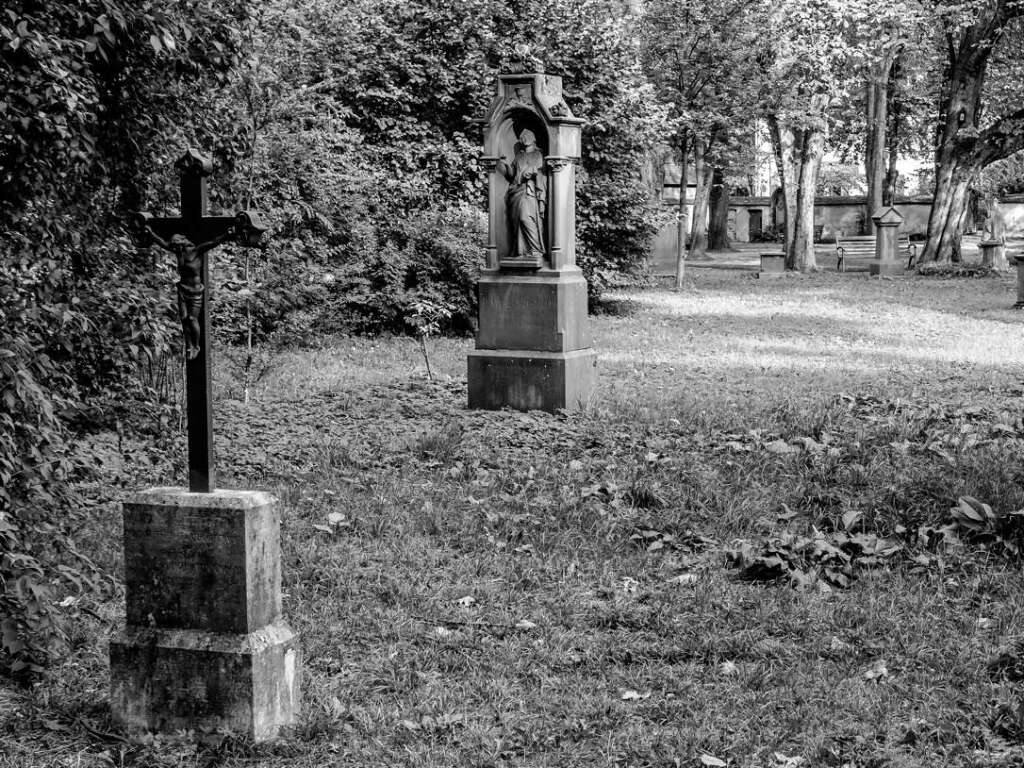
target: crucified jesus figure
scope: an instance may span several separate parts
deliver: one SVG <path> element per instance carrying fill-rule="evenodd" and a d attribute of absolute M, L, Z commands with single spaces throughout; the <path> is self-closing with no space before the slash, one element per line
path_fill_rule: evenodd
<path fill-rule="evenodd" d="M 220 235 L 206 242 L 195 245 L 185 235 L 175 234 L 167 241 L 156 234 L 148 224 L 145 228 L 155 244 L 176 255 L 179 274 L 179 280 L 176 285 L 178 297 L 178 312 L 183 331 L 186 358 L 191 360 L 197 357 L 200 351 L 200 340 L 201 332 L 199 320 L 203 306 L 205 287 L 202 281 L 203 254 L 231 238 L 235 235 L 235 227 L 231 227 Z"/>

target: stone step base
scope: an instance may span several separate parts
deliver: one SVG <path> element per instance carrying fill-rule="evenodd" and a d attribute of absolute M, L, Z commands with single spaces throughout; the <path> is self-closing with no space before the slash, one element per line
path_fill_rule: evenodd
<path fill-rule="evenodd" d="M 163 630 L 129 626 L 110 641 L 111 709 L 114 720 L 128 731 L 171 732 L 181 730 L 212 731 L 220 729 L 248 735 L 257 741 L 275 738 L 281 727 L 294 724 L 299 712 L 299 686 L 300 652 L 295 634 L 283 625 L 271 625 L 245 635 L 210 633 L 197 630 Z"/>
<path fill-rule="evenodd" d="M 881 261 L 876 259 L 868 262 L 868 270 L 870 275 L 875 276 L 887 276 L 902 275 L 906 273 L 905 264 L 900 261 Z"/>
<path fill-rule="evenodd" d="M 476 350 L 468 354 L 468 392 L 470 408 L 497 409 L 508 407 L 518 410 L 541 410 L 551 412 L 562 410 L 576 410 L 589 403 L 596 381 L 597 355 L 592 348 L 567 352 L 551 352 L 508 350 Z"/>

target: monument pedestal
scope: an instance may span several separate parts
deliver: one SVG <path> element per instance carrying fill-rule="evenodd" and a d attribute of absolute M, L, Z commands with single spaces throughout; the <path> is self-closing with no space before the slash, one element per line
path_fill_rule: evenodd
<path fill-rule="evenodd" d="M 476 350 L 468 355 L 468 379 L 469 407 L 491 409 L 510 407 L 520 410 L 573 410 L 587 404 L 596 380 L 596 352 L 592 349 L 587 319 L 587 285 L 578 268 L 564 270 L 538 270 L 529 274 L 498 272 L 484 273 L 479 280 L 479 327 Z"/>
<path fill-rule="evenodd" d="M 520 410 L 541 410 L 550 412 L 579 409 L 589 401 L 596 379 L 596 352 L 591 349 L 562 353 L 504 350 L 478 350 L 468 355 L 469 407 L 487 409 L 510 407 Z"/>
<path fill-rule="evenodd" d="M 299 710 L 300 653 L 296 636 L 282 621 L 280 590 L 279 514 L 274 498 L 259 491 L 190 492 L 180 488 L 156 488 L 135 495 L 124 503 L 124 536 L 127 627 L 110 642 L 112 716 L 128 730 L 230 730 L 260 740 L 276 737 L 280 727 L 294 723 Z"/>
<path fill-rule="evenodd" d="M 905 267 L 903 263 L 899 261 L 893 261 L 873 260 L 868 262 L 868 271 L 870 276 L 892 276 L 905 274 Z"/>
<path fill-rule="evenodd" d="M 892 205 L 876 211 L 872 217 L 876 230 L 876 239 L 875 260 L 868 262 L 868 271 L 870 276 L 890 276 L 903 275 L 905 271 L 904 262 L 899 258 L 898 245 L 898 235 L 903 216 Z"/>

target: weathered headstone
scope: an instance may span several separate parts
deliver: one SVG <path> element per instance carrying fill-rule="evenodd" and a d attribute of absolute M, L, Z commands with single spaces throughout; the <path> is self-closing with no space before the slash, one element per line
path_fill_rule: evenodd
<path fill-rule="evenodd" d="M 592 349 L 587 317 L 587 283 L 575 261 L 575 164 L 580 158 L 580 119 L 574 117 L 563 98 L 561 77 L 525 70 L 498 75 L 497 93 L 483 122 L 484 126 L 484 161 L 489 169 L 489 238 L 486 263 L 478 283 L 479 325 L 475 349 L 468 357 L 469 407 L 493 409 L 506 407 L 552 411 L 577 408 L 589 401 L 596 379 L 596 352 Z"/>
<path fill-rule="evenodd" d="M 760 269 L 757 275 L 758 278 L 763 279 L 775 278 L 784 276 L 785 272 L 785 253 L 781 252 L 762 252 L 760 255 Z"/>
<path fill-rule="evenodd" d="M 872 218 L 876 228 L 876 242 L 875 259 L 868 263 L 869 274 L 879 276 L 902 275 L 905 271 L 904 265 L 898 254 L 898 238 L 899 228 L 904 218 L 894 207 L 890 206 L 876 211 Z"/>
<path fill-rule="evenodd" d="M 123 504 L 126 601 L 126 628 L 110 642 L 111 708 L 114 719 L 129 730 L 228 730 L 260 739 L 271 738 L 297 717 L 300 661 L 297 638 L 282 620 L 280 586 L 279 515 L 276 500 L 264 492 L 214 489 L 210 373 L 209 322 L 205 304 L 209 284 L 206 251 L 230 238 L 252 243 L 262 231 L 256 214 L 245 211 L 231 217 L 207 216 L 206 178 L 213 166 L 192 149 L 177 163 L 182 179 L 181 217 L 158 219 L 143 213 L 134 217 L 134 234 L 140 244 L 155 243 L 175 253 L 179 262 L 178 305 L 185 343 L 190 488 L 154 488 L 134 495 Z"/>

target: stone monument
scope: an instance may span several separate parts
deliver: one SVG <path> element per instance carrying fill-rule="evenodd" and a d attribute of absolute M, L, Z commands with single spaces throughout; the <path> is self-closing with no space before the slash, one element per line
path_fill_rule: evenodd
<path fill-rule="evenodd" d="M 905 271 L 904 265 L 898 254 L 898 239 L 899 227 L 903 220 L 903 216 L 897 211 L 895 207 L 889 206 L 880 209 L 873 214 L 872 219 L 876 228 L 876 243 L 875 258 L 868 265 L 870 275 L 881 276 L 902 275 Z"/>
<path fill-rule="evenodd" d="M 575 165 L 581 154 L 581 120 L 573 116 L 563 98 L 561 77 L 536 71 L 539 67 L 522 66 L 519 71 L 498 75 L 496 96 L 482 121 L 484 128 L 484 162 L 489 171 L 489 233 L 486 262 L 478 284 L 479 324 L 475 350 L 468 355 L 468 396 L 470 408 L 540 410 L 576 409 L 588 401 L 596 380 L 596 352 L 592 349 L 587 317 L 587 283 L 575 261 Z"/>
<path fill-rule="evenodd" d="M 1009 267 L 1005 251 L 1005 228 L 998 198 L 992 197 L 987 206 L 987 213 L 980 239 L 979 248 L 981 255 L 981 266 L 990 268 L 996 271 L 1007 271 Z"/>
<path fill-rule="evenodd" d="M 133 236 L 140 245 L 156 244 L 176 254 L 179 273 L 177 305 L 184 336 L 189 458 L 189 488 L 157 487 L 134 495 L 123 504 L 126 601 L 126 627 L 110 642 L 111 708 L 114 720 L 129 730 L 228 730 L 260 740 L 276 737 L 279 727 L 293 723 L 298 713 L 299 650 L 296 637 L 282 620 L 280 585 L 279 514 L 275 498 L 258 491 L 215 489 L 212 432 L 209 327 L 206 298 L 209 290 L 208 250 L 231 238 L 253 245 L 263 231 L 255 212 L 241 212 L 233 216 L 208 216 L 206 181 L 213 164 L 193 149 L 177 161 L 181 179 L 181 217 L 157 219 L 143 212 L 133 217 Z"/>

